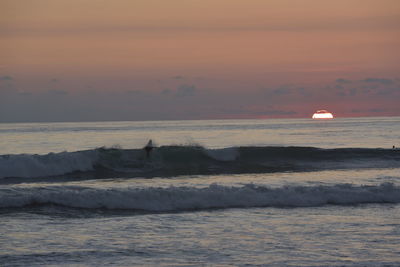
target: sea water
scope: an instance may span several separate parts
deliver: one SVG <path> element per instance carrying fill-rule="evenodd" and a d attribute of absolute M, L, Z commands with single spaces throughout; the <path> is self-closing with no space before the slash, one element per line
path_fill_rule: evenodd
<path fill-rule="evenodd" d="M 381 118 L 356 118 L 325 120 L 299 119 L 192 121 L 56 123 L 34 123 L 0 124 L 0 266 L 196 266 L 200 265 L 235 266 L 400 266 L 400 151 L 391 147 L 400 145 L 400 117 Z M 150 138 L 157 145 L 148 156 L 142 148 Z"/>

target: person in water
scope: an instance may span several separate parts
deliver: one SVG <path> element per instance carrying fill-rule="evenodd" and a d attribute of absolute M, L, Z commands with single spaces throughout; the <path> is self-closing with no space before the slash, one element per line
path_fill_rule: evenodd
<path fill-rule="evenodd" d="M 153 144 L 152 140 L 150 139 L 147 144 L 144 148 L 144 149 L 146 152 L 146 157 L 149 158 L 150 156 L 150 154 L 154 147 Z"/>

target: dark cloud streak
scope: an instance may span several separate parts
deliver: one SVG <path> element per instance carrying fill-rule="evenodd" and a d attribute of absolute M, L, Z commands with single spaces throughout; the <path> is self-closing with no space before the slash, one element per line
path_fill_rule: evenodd
<path fill-rule="evenodd" d="M 371 83 L 378 83 L 386 85 L 390 85 L 394 83 L 395 82 L 391 79 L 379 78 L 367 78 L 361 81 L 364 81 L 362 82 Z"/>
<path fill-rule="evenodd" d="M 10 81 L 14 80 L 12 76 L 6 75 L 5 76 L 1 76 L 0 79 L 2 81 Z"/>

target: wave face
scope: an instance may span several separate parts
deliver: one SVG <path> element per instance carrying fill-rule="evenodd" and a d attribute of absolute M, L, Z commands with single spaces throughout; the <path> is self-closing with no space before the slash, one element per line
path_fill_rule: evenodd
<path fill-rule="evenodd" d="M 209 149 L 193 146 L 164 146 L 154 149 L 149 158 L 143 149 L 112 149 L 100 148 L 92 150 L 73 152 L 52 153 L 45 155 L 31 155 L 27 154 L 15 155 L 0 155 L 0 178 L 10 178 L 53 177 L 58 176 L 83 179 L 121 177 L 145 177 L 205 174 L 261 173 L 288 171 L 307 171 L 346 168 L 361 168 L 370 167 L 374 168 L 391 167 L 395 168 L 400 167 L 400 151 L 387 149 L 346 148 L 330 149 L 324 149 L 309 147 L 235 147 L 220 149 Z"/>
<path fill-rule="evenodd" d="M 272 188 L 250 184 L 239 187 L 231 187 L 213 184 L 205 188 L 183 187 L 155 188 L 121 188 L 103 189 L 73 186 L 57 186 L 37 188 L 33 187 L 0 189 L 0 208 L 6 209 L 27 207 L 34 205 L 54 205 L 72 208 L 99 209 L 120 209 L 136 211 L 161 212 L 210 209 L 261 207 L 316 207 L 326 205 L 353 205 L 369 203 L 400 203 L 400 188 L 390 183 L 384 183 L 376 186 L 355 186 L 348 184 L 340 184 L 329 186 L 287 186 L 279 188 Z"/>
<path fill-rule="evenodd" d="M 90 150 L 86 151 L 72 152 L 50 153 L 45 155 L 31 155 L 27 154 L 13 155 L 4 155 L 0 156 L 0 178 L 11 177 L 38 177 L 40 176 L 45 177 L 57 175 L 61 175 L 73 172 L 81 171 L 82 172 L 94 170 L 94 165 L 98 159 L 98 151 L 94 150 Z"/>

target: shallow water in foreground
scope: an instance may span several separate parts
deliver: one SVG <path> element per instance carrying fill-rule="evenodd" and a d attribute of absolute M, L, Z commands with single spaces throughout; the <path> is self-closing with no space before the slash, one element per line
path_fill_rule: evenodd
<path fill-rule="evenodd" d="M 199 265 L 257 265 L 264 264 L 282 266 L 291 265 L 298 266 L 327 265 L 354 266 L 398 265 L 400 257 L 398 242 L 400 237 L 400 205 L 395 203 L 377 204 L 375 198 L 369 203 L 356 202 L 350 194 L 340 196 L 336 204 L 310 202 L 308 207 L 294 206 L 278 206 L 250 207 L 239 208 L 228 204 L 219 208 L 200 208 L 199 203 L 190 210 L 177 208 L 173 211 L 141 210 L 123 207 L 98 208 L 94 207 L 76 208 L 45 203 L 14 208 L 1 208 L 2 226 L 0 232 L 0 262 L 6 266 L 89 266 L 108 265 L 115 266 L 150 265 L 154 266 Z M 0 190 L 22 190 L 80 187 L 108 192 L 105 198 L 81 199 L 77 196 L 66 203 L 98 203 L 112 201 L 110 191 L 129 188 L 147 190 L 149 202 L 161 197 L 160 193 L 150 191 L 150 189 L 186 188 L 199 189 L 215 185 L 236 188 L 251 184 L 273 189 L 300 187 L 309 188 L 325 187 L 335 192 L 342 187 L 379 186 L 386 183 L 390 186 L 400 186 L 399 169 L 371 169 L 367 170 L 343 170 L 315 172 L 204 176 L 185 176 L 169 179 L 162 178 L 148 179 L 115 179 L 21 184 L 0 186 Z M 314 201 L 317 196 L 307 191 L 293 202 L 293 192 L 280 193 L 281 200 L 296 204 L 300 201 Z M 166 200 L 179 203 L 189 200 L 179 193 L 170 192 Z M 227 201 L 222 194 L 219 200 L 203 198 L 197 200 L 205 203 Z M 125 203 L 138 203 L 139 199 L 126 199 Z M 48 197 L 54 199 L 63 198 L 58 194 Z M 159 202 L 156 207 L 161 207 L 164 202 Z M 248 200 L 251 196 L 241 193 Z"/>
<path fill-rule="evenodd" d="M 3 218 L 1 240 L 3 244 L 0 259 L 3 264 L 11 266 L 59 265 L 104 265 L 123 266 L 158 265 L 163 266 L 184 264 L 241 265 L 249 264 L 288 265 L 364 265 L 369 266 L 399 264 L 400 248 L 398 244 L 400 232 L 400 205 L 379 205 L 369 204 L 352 206 L 328 206 L 312 208 L 289 208 L 285 209 L 265 208 L 217 210 L 166 214 L 147 214 L 137 215 L 124 212 L 92 211 L 94 212 L 68 211 L 57 208 L 34 209 L 29 211 L 23 210 L 10 217 Z"/>

